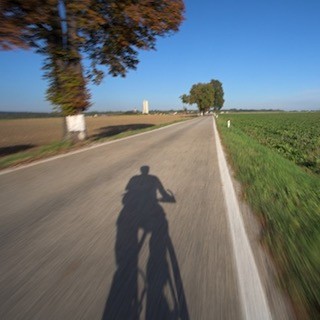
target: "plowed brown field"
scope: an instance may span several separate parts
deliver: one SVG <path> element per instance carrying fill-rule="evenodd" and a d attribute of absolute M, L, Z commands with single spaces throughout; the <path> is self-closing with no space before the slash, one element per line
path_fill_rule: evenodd
<path fill-rule="evenodd" d="M 6 155 L 9 148 L 11 151 L 7 153 L 15 153 L 10 149 L 15 149 L 15 152 L 31 149 L 61 140 L 63 135 L 63 118 L 46 118 L 44 119 L 26 119 L 4 120 L 0 120 L 0 156 Z M 90 140 L 96 140 L 100 138 L 113 136 L 115 134 L 131 130 L 144 128 L 177 121 L 184 118 L 184 115 L 123 115 L 119 116 L 110 116 L 86 117 L 87 132 Z"/>

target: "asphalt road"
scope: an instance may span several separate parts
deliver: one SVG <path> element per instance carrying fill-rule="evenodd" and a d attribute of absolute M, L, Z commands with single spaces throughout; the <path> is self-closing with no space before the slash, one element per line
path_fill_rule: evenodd
<path fill-rule="evenodd" d="M 241 319 L 241 309 L 234 258 L 217 160 L 211 117 L 203 117 L 146 134 L 2 175 L 0 177 L 0 319 L 217 319 Z"/>

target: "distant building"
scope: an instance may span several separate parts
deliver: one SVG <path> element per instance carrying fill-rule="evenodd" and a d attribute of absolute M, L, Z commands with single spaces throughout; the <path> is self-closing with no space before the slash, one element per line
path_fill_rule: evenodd
<path fill-rule="evenodd" d="M 149 114 L 149 110 L 148 101 L 146 100 L 143 101 L 143 106 L 142 113 L 145 114 Z"/>

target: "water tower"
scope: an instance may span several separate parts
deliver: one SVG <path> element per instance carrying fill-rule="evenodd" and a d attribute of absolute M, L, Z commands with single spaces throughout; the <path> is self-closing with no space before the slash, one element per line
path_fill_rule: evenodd
<path fill-rule="evenodd" d="M 144 114 L 148 114 L 149 113 L 149 109 L 148 102 L 147 100 L 143 100 L 143 106 L 142 113 Z"/>

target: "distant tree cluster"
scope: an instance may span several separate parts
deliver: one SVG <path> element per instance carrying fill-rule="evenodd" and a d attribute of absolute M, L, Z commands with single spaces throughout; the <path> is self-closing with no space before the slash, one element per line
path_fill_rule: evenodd
<path fill-rule="evenodd" d="M 86 84 L 91 80 L 96 84 L 100 83 L 104 75 L 98 66 L 107 66 L 108 73 L 113 76 L 125 76 L 129 69 L 135 69 L 139 61 L 137 57 L 139 49 L 155 49 L 156 38 L 177 31 L 183 19 L 184 9 L 183 0 L 128 0 L 124 1 L 114 0 L 103 1 L 94 0 L 0 0 L 0 50 L 12 50 L 18 48 L 34 48 L 36 52 L 45 55 L 44 76 L 48 81 L 47 99 L 66 115 L 77 114 L 87 109 L 90 105 L 90 94 Z M 91 64 L 82 64 L 85 57 Z"/>
<path fill-rule="evenodd" d="M 207 112 L 212 108 L 215 110 L 219 110 L 223 107 L 224 101 L 224 93 L 223 89 L 222 84 L 219 80 L 213 80 L 208 83 L 202 83 L 194 84 L 190 90 L 189 95 L 183 94 L 180 98 L 183 104 L 196 104 L 200 112 Z"/>
<path fill-rule="evenodd" d="M 58 113 L 54 113 L 56 112 L 49 113 L 41 112 L 42 113 L 36 112 L 4 112 L 0 111 L 0 119 L 17 119 L 36 118 L 45 118 L 60 117 L 62 116 Z"/>

